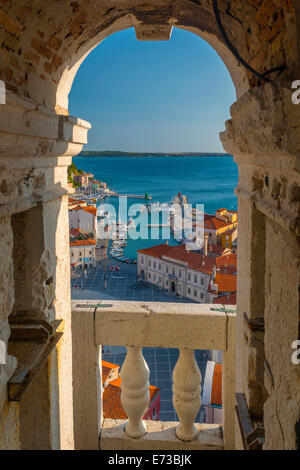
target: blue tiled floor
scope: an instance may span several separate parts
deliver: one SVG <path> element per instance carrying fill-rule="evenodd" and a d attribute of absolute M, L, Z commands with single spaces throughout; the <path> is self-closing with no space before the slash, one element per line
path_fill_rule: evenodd
<path fill-rule="evenodd" d="M 172 403 L 172 375 L 179 353 L 177 349 L 149 348 L 143 348 L 143 354 L 150 370 L 150 384 L 160 388 L 161 398 L 161 412 L 160 419 L 163 421 L 177 421 L 178 418 Z M 126 350 L 124 347 L 113 347 L 105 346 L 104 348 L 103 359 L 107 361 L 121 366 L 125 358 Z M 206 364 L 210 357 L 210 352 L 197 350 L 195 353 L 195 357 L 202 375 L 202 382 L 204 379 Z M 204 410 L 201 409 L 196 419 L 196 422 L 203 422 L 204 418 Z"/>

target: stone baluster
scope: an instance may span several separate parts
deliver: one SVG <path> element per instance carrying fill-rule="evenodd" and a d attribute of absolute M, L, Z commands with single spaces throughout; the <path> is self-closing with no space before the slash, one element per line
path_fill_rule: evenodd
<path fill-rule="evenodd" d="M 179 418 L 179 424 L 176 429 L 176 434 L 179 439 L 186 441 L 190 441 L 196 438 L 198 432 L 194 422 L 201 405 L 201 374 L 194 356 L 194 350 L 185 349 L 181 349 L 179 357 L 173 372 L 173 404 Z"/>
<path fill-rule="evenodd" d="M 143 436 L 147 430 L 142 418 L 146 412 L 150 397 L 149 390 L 149 369 L 142 353 L 142 348 L 138 347 L 127 347 L 127 354 L 120 373 L 122 381 L 121 386 L 121 401 L 124 409 L 128 417 L 128 422 L 125 430 L 128 435 L 133 438 L 138 438 Z"/>

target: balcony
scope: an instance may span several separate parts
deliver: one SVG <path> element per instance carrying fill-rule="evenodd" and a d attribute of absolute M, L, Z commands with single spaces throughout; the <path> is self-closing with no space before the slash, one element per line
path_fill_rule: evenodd
<path fill-rule="evenodd" d="M 235 312 L 234 307 L 218 305 L 140 302 L 94 301 L 72 301 L 72 312 L 74 393 L 75 446 L 77 449 L 150 450 L 230 449 L 234 449 L 235 419 Z M 179 357 L 173 372 L 173 403 L 180 422 L 142 421 L 149 399 L 149 369 L 141 351 L 143 347 L 179 348 Z M 201 406 L 201 375 L 194 357 L 194 349 L 213 350 L 221 350 L 223 354 L 222 425 L 193 423 Z M 121 399 L 129 420 L 103 419 L 102 414 L 101 345 L 125 346 L 128 350 L 121 372 L 122 384 Z"/>

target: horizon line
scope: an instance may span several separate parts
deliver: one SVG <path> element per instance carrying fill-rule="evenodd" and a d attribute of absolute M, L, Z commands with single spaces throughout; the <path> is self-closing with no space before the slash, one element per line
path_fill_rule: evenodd
<path fill-rule="evenodd" d="M 85 149 L 87 150 L 83 150 L 79 153 L 89 152 L 104 153 L 115 153 L 132 154 L 130 153 L 139 154 L 171 154 L 169 155 L 175 154 L 199 154 L 197 153 L 206 154 L 217 154 L 232 155 L 227 152 L 213 151 L 179 151 L 175 152 L 169 151 L 138 151 L 116 150 L 105 150 Z"/>

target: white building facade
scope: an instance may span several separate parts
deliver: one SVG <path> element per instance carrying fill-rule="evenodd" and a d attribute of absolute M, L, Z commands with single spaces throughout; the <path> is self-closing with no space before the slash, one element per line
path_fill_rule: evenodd
<path fill-rule="evenodd" d="M 167 291 L 171 294 L 187 298 L 199 303 L 212 303 L 211 295 L 208 291 L 209 285 L 214 267 L 214 260 L 193 252 L 189 254 L 183 253 L 184 249 L 177 247 L 170 247 L 167 246 L 165 255 L 162 250 L 155 250 L 156 247 L 138 251 L 138 278 L 145 281 L 153 284 Z M 206 262 L 201 266 L 205 258 Z M 177 257 L 176 254 L 183 255 Z"/>
<path fill-rule="evenodd" d="M 92 268 L 96 266 L 95 252 L 95 248 L 96 242 L 91 239 L 87 240 L 76 240 L 70 243 L 70 262 L 72 270 L 80 270 L 85 269 Z"/>
<path fill-rule="evenodd" d="M 69 209 L 69 229 L 79 229 L 82 233 L 87 234 L 92 234 L 95 239 L 97 236 L 97 208 L 89 206 L 85 207 L 78 207 Z"/>

